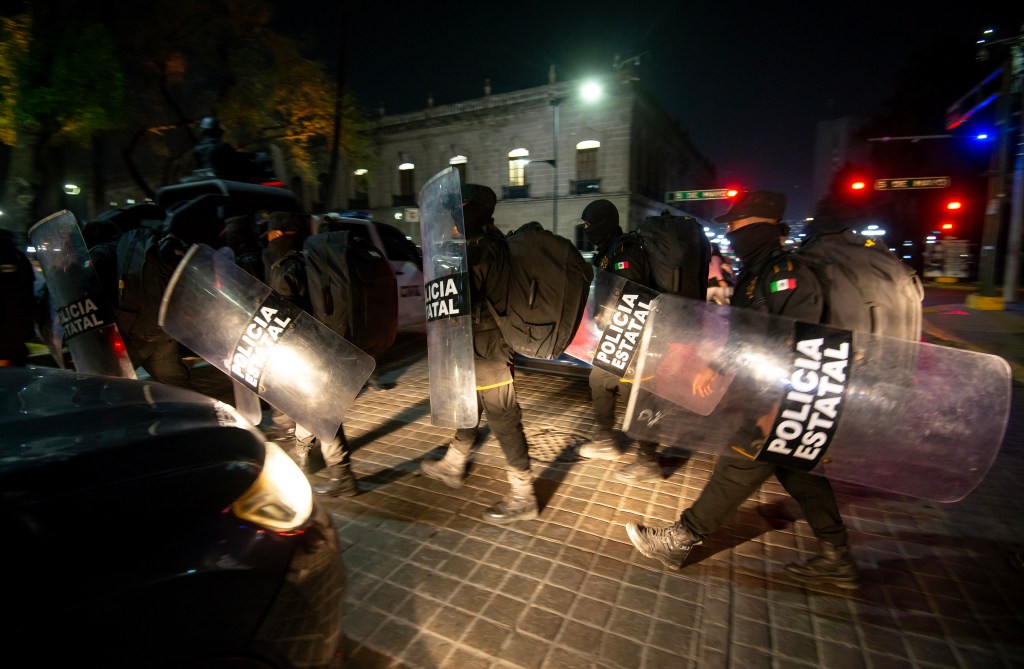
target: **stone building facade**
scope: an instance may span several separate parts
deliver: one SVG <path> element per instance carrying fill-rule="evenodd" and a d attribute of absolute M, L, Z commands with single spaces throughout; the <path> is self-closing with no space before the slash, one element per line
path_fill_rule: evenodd
<path fill-rule="evenodd" d="M 599 82 L 601 99 L 585 103 L 580 93 L 583 82 L 561 82 L 495 96 L 485 89 L 485 97 L 408 113 L 379 116 L 372 139 L 373 159 L 366 164 L 348 164 L 339 176 L 339 197 L 350 209 L 371 211 L 375 218 L 393 223 L 419 243 L 417 193 L 430 178 L 450 165 L 459 171 L 462 181 L 486 184 L 498 195 L 495 223 L 506 232 L 532 220 L 586 248 L 578 218 L 589 201 L 606 197 L 618 207 L 624 229 L 634 229 L 644 217 L 664 211 L 665 192 L 716 187 L 713 165 L 637 81 L 608 77 Z M 710 217 L 714 202 L 698 202 L 687 213 Z"/>

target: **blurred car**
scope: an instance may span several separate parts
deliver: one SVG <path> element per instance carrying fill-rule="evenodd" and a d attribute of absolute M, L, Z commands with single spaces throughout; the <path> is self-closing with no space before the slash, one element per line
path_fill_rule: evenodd
<path fill-rule="evenodd" d="M 387 223 L 375 220 L 360 212 L 324 213 L 324 217 L 330 218 L 332 229 L 344 230 L 365 234 L 390 262 L 395 271 L 398 287 L 398 328 L 406 330 L 425 330 L 426 321 L 423 290 L 423 262 L 421 249 L 399 229 Z"/>
<path fill-rule="evenodd" d="M 327 514 L 314 499 L 307 480 L 291 459 L 230 407 L 198 393 L 150 382 L 92 376 L 56 368 L 0 368 L 0 490 L 6 543 L 0 559 L 9 618 L 0 634 L 6 654 L 40 666 L 167 667 L 219 667 L 275 669 L 339 666 L 344 578 L 337 535 Z"/>

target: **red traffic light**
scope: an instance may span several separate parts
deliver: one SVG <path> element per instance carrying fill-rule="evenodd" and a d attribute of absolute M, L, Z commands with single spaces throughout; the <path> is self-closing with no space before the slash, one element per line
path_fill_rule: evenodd
<path fill-rule="evenodd" d="M 740 191 L 739 190 L 730 188 L 731 189 L 727 189 L 726 194 L 727 198 L 734 198 L 738 195 Z"/>
<path fill-rule="evenodd" d="M 954 224 L 950 222 L 945 222 L 941 224 L 941 230 L 944 232 L 949 232 L 953 230 L 954 228 Z"/>
<path fill-rule="evenodd" d="M 850 189 L 854 191 L 861 191 L 866 189 L 866 182 L 862 180 L 855 180 L 850 183 Z"/>
<path fill-rule="evenodd" d="M 945 208 L 950 211 L 956 211 L 962 209 L 962 202 L 957 200 L 953 200 L 946 203 Z"/>

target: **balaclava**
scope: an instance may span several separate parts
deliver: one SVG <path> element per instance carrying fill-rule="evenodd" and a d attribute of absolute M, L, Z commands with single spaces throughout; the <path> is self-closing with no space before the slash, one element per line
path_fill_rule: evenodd
<path fill-rule="evenodd" d="M 749 266 L 776 249 L 780 248 L 779 237 L 779 226 L 774 223 L 762 222 L 746 225 L 726 235 L 732 245 L 735 252 L 745 266 Z"/>
<path fill-rule="evenodd" d="M 580 218 L 590 224 L 585 229 L 585 236 L 600 249 L 623 233 L 619 224 L 619 214 L 614 204 L 604 198 L 588 203 Z"/>

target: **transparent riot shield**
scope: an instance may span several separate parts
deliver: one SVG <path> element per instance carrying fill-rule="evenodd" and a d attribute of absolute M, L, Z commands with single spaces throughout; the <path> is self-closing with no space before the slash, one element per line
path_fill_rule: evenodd
<path fill-rule="evenodd" d="M 476 426 L 479 418 L 477 402 L 469 276 L 459 174 L 454 168 L 447 168 L 430 179 L 419 193 L 420 221 L 422 242 L 431 415 L 432 424 L 441 427 L 463 428 Z"/>
<path fill-rule="evenodd" d="M 760 460 L 890 492 L 942 502 L 959 501 L 978 485 L 995 459 L 1007 425 L 1011 396 L 1011 370 L 1005 360 L 996 356 L 849 331 L 666 295 L 655 301 L 636 364 L 637 391 L 629 399 L 624 427 L 630 436 L 697 451 Z"/>
<path fill-rule="evenodd" d="M 29 236 L 36 249 L 36 256 L 41 266 L 55 315 L 54 324 L 59 326 L 59 333 L 53 332 L 55 360 L 62 361 L 60 342 L 67 345 L 77 370 L 90 374 L 136 379 L 133 366 L 115 322 L 113 310 L 102 290 L 101 284 L 75 216 L 66 210 L 54 214 L 40 221 L 29 230 Z"/>
<path fill-rule="evenodd" d="M 235 408 L 243 417 L 254 425 L 259 425 L 262 420 L 262 409 L 259 396 L 236 378 L 232 378 L 233 395 Z M 235 262 L 235 254 L 229 246 L 218 248 L 215 253 L 221 254 L 231 262 Z"/>
<path fill-rule="evenodd" d="M 169 335 L 325 441 L 334 438 L 346 412 L 367 380 L 375 365 L 372 358 L 314 318 L 275 293 L 268 286 L 235 265 L 229 258 L 204 245 L 193 245 L 179 265 L 164 294 L 158 322 Z"/>
<path fill-rule="evenodd" d="M 595 272 L 587 305 L 579 327 L 565 353 L 577 359 L 609 372 L 620 378 L 630 376 L 651 306 L 658 295 L 657 291 L 628 280 L 606 271 Z"/>

